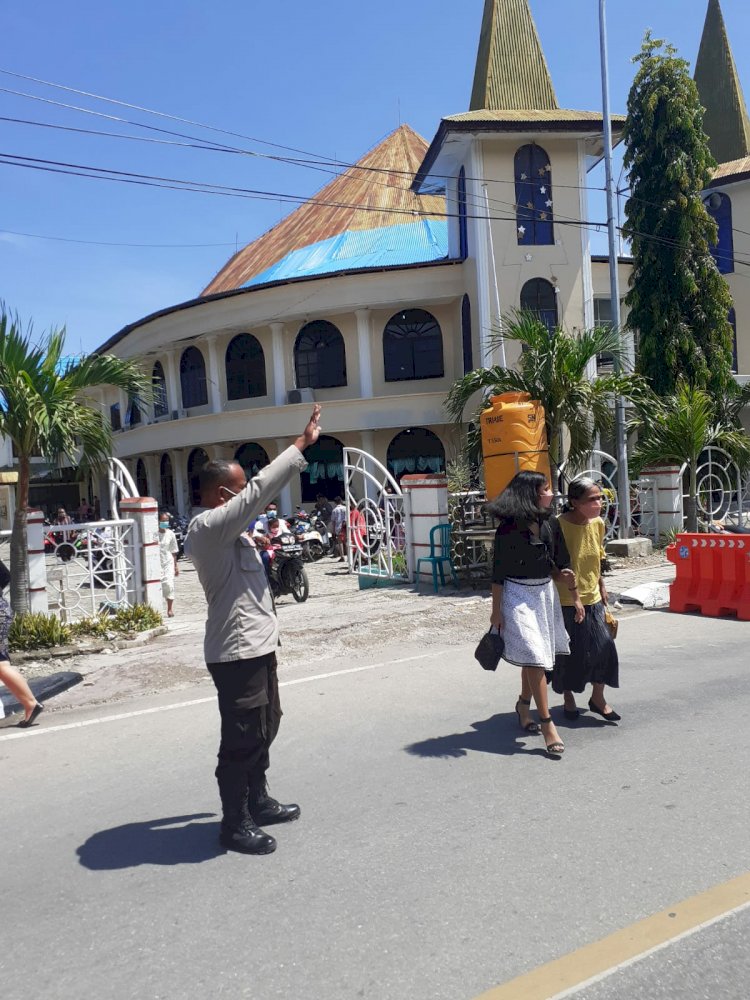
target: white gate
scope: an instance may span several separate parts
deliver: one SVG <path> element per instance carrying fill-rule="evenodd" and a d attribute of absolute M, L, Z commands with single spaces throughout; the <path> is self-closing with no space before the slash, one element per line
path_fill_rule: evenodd
<path fill-rule="evenodd" d="M 126 466 L 119 459 L 112 457 L 109 462 L 108 469 L 108 481 L 110 504 L 110 509 L 115 520 L 119 520 L 119 500 L 125 498 L 134 498 L 140 495 L 136 484 Z"/>
<path fill-rule="evenodd" d="M 742 527 L 746 525 L 747 516 L 750 509 L 750 478 L 744 479 L 739 466 L 726 451 L 718 447 L 710 446 L 701 454 L 697 469 L 697 508 L 699 519 L 705 522 L 720 521 Z M 683 478 L 683 512 L 689 495 L 686 487 L 689 471 L 686 463 L 680 471 Z"/>
<path fill-rule="evenodd" d="M 384 466 L 372 456 L 360 449 L 344 447 L 343 454 L 345 489 L 348 563 L 350 571 L 365 576 L 398 580 L 409 578 L 408 561 L 406 499 L 397 482 Z"/>

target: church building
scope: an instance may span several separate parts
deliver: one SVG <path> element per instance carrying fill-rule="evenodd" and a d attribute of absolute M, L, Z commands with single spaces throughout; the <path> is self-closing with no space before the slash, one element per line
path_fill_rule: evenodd
<path fill-rule="evenodd" d="M 251 475 L 286 448 L 301 430 L 314 399 L 324 405 L 324 434 L 309 456 L 309 466 L 280 498 L 282 508 L 343 492 L 342 447 L 367 450 L 398 476 L 405 472 L 442 470 L 461 448 L 443 405 L 452 382 L 478 366 L 516 361 L 518 345 L 489 346 L 503 314 L 520 308 L 533 310 L 547 323 L 581 330 L 611 317 L 607 258 L 591 256 L 589 231 L 578 223 L 587 217 L 587 176 L 603 155 L 601 111 L 560 108 L 527 0 L 486 0 L 469 111 L 444 117 L 429 144 L 405 124 L 273 228 L 234 255 L 196 299 L 165 308 L 122 329 L 98 350 L 147 359 L 156 389 L 156 405 L 144 414 L 126 398 L 104 389 L 98 398 L 113 425 L 117 456 L 129 466 L 141 492 L 182 513 L 199 503 L 197 472 L 209 458 L 236 458 Z M 736 371 L 750 373 L 750 287 L 744 287 L 741 260 L 750 262 L 750 125 L 718 0 L 710 0 L 696 71 L 712 149 L 719 164 L 705 201 L 720 226 L 716 258 L 735 299 Z M 625 257 L 619 262 L 622 292 L 627 288 L 630 265 Z M 612 116 L 616 141 L 625 118 Z"/>

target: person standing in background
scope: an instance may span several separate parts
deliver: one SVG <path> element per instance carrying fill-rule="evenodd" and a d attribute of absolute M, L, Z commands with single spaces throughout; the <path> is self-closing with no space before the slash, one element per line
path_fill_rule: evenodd
<path fill-rule="evenodd" d="M 338 562 L 344 562 L 346 519 L 346 508 L 340 496 L 335 497 L 331 518 L 331 528 L 333 535 L 334 549 L 333 554 L 334 558 L 338 555 Z"/>
<path fill-rule="evenodd" d="M 170 518 L 167 511 L 161 510 L 159 514 L 159 546 L 161 570 L 162 593 L 167 605 L 167 617 L 174 617 L 175 579 L 179 572 L 178 562 L 179 546 L 174 532 L 170 527 Z"/>

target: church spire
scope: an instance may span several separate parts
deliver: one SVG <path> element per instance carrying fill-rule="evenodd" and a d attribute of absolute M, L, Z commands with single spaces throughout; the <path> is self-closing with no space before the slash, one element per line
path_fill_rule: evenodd
<path fill-rule="evenodd" d="M 701 101 L 706 110 L 704 118 L 704 128 L 709 138 L 710 150 L 719 164 L 750 156 L 750 123 L 736 67 L 729 42 L 719 0 L 709 0 L 707 13 L 694 75 Z"/>
<path fill-rule="evenodd" d="M 551 110 L 559 107 L 537 31 L 527 0 L 485 0 L 485 5 L 471 100 L 470 110 Z"/>

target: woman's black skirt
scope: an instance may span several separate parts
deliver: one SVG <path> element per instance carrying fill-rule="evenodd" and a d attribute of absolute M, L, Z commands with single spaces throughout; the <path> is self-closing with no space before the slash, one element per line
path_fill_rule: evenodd
<path fill-rule="evenodd" d="M 563 607 L 564 622 L 570 639 L 570 655 L 557 655 L 552 676 L 552 687 L 558 693 L 568 690 L 577 693 L 583 692 L 586 685 L 596 683 L 615 688 L 619 687 L 619 664 L 617 650 L 605 621 L 605 604 L 599 603 L 585 607 L 585 617 L 583 622 L 575 624 L 575 607 Z"/>

